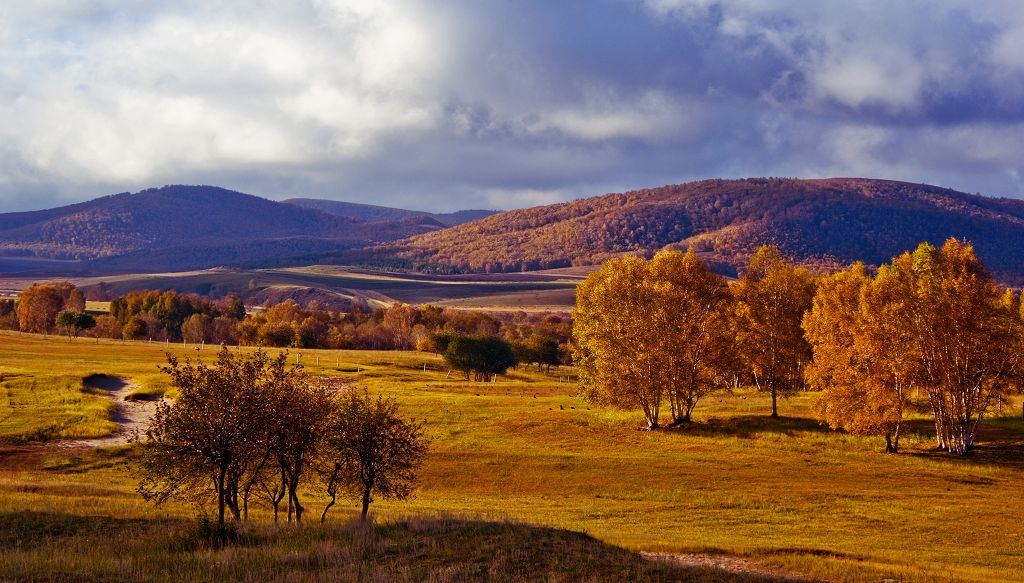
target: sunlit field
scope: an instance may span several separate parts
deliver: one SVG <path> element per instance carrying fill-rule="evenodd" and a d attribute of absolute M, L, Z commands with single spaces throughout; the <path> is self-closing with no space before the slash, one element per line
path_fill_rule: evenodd
<path fill-rule="evenodd" d="M 975 452 L 963 459 L 936 452 L 927 417 L 915 418 L 900 455 L 884 455 L 882 438 L 853 437 L 820 427 L 808 414 L 815 394 L 807 392 L 780 404 L 781 420 L 768 419 L 769 399 L 748 389 L 710 397 L 696 409 L 696 423 L 678 430 L 639 431 L 642 415 L 592 406 L 578 396 L 571 369 L 519 369 L 493 383 L 466 382 L 432 355 L 411 352 L 291 351 L 311 375 L 339 376 L 397 398 L 408 416 L 423 420 L 433 440 L 417 493 L 409 502 L 374 502 L 377 527 L 368 531 L 348 524 L 356 509 L 354 502 L 329 514 L 326 531 L 316 525 L 323 496 L 312 490 L 304 494 L 309 523 L 302 530 L 270 528 L 267 508 L 260 509 L 237 543 L 221 549 L 193 548 L 188 537 L 198 511 L 183 502 L 157 508 L 143 501 L 127 468 L 131 447 L 93 449 L 61 447 L 60 439 L 103 436 L 113 430 L 111 401 L 82 385 L 92 372 L 120 376 L 138 384 L 139 396 L 159 395 L 169 387 L 159 367 L 166 351 L 212 362 L 216 349 L 177 344 L 78 340 L 0 332 L 0 517 L 0 574 L 29 578 L 55 573 L 94 579 L 254 578 L 293 572 L 296 580 L 348 579 L 442 578 L 446 557 L 454 578 L 486 578 L 496 556 L 530 579 L 666 579 L 725 576 L 723 572 L 680 570 L 615 548 L 671 554 L 722 553 L 752 559 L 770 569 L 830 580 L 1016 580 L 1024 568 L 1024 535 L 1019 516 L 1024 483 L 1024 428 L 1019 401 L 986 421 Z M 545 564 L 542 549 L 562 549 L 563 565 Z"/>

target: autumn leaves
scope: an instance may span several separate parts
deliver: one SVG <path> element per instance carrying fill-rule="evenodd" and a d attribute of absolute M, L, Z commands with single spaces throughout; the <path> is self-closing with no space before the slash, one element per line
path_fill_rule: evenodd
<path fill-rule="evenodd" d="M 871 274 L 861 263 L 817 280 L 782 257 L 775 247 L 761 247 L 751 260 L 742 277 L 731 285 L 709 269 L 693 252 L 662 251 L 649 261 L 632 256 L 608 262 L 579 286 L 575 319 L 575 355 L 585 393 L 594 401 L 643 410 L 649 429 L 659 428 L 662 404 L 669 404 L 672 424 L 687 423 L 701 397 L 733 384 L 748 383 L 772 395 L 772 417 L 777 416 L 777 398 L 807 387 L 821 392 L 814 409 L 819 420 L 850 432 L 886 436 L 886 451 L 897 452 L 908 413 L 917 406 L 932 413 L 938 447 L 960 455 L 970 450 L 985 412 L 1019 386 L 1024 367 L 1024 334 L 1019 297 L 1012 291 L 999 288 L 968 245 L 951 239 L 941 249 L 925 244 Z"/>
<path fill-rule="evenodd" d="M 806 375 L 811 386 L 824 391 L 816 406 L 818 417 L 833 427 L 859 433 L 885 435 L 888 451 L 896 453 L 907 413 L 916 405 L 932 412 L 937 447 L 959 455 L 970 450 L 986 412 L 1020 386 L 1024 337 L 1019 296 L 1011 290 L 1001 289 L 983 267 L 970 246 L 952 239 L 939 248 L 922 243 L 914 253 L 905 253 L 879 269 L 874 278 L 859 264 L 822 279 L 813 305 L 804 322 L 808 338 L 814 346 L 814 360 Z"/>

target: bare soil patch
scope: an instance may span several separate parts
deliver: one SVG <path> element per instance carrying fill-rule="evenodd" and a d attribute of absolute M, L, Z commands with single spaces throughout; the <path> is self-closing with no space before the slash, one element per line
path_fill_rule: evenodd
<path fill-rule="evenodd" d="M 716 570 L 742 576 L 763 577 L 778 581 L 805 582 L 821 582 L 825 581 L 764 564 L 753 559 L 720 554 L 704 553 L 671 554 L 665 553 L 641 552 L 640 555 L 646 559 L 665 562 L 673 565 Z"/>
<path fill-rule="evenodd" d="M 145 400 L 127 398 L 140 386 L 121 377 L 96 373 L 85 379 L 85 386 L 105 392 L 106 396 L 115 402 L 116 408 L 113 419 L 118 425 L 118 430 L 113 434 L 99 438 L 64 440 L 58 443 L 64 447 L 106 447 L 126 444 L 131 436 L 144 433 L 148 426 L 148 422 L 161 399 Z"/>

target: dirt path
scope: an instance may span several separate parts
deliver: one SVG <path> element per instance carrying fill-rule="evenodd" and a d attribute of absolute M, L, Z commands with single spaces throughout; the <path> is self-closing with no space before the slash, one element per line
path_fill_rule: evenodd
<path fill-rule="evenodd" d="M 117 407 L 112 420 L 118 424 L 118 429 L 114 434 L 99 438 L 64 440 L 58 443 L 63 447 L 98 447 L 122 445 L 128 442 L 128 436 L 145 431 L 148 421 L 155 410 L 159 400 L 126 400 L 127 396 L 137 389 L 139 385 L 131 383 L 120 377 L 107 375 L 95 375 L 85 380 L 86 386 L 107 392 L 109 398 L 115 401 Z"/>
<path fill-rule="evenodd" d="M 712 568 L 739 575 L 748 575 L 768 577 L 780 581 L 805 582 L 823 582 L 827 580 L 811 578 L 807 576 L 764 564 L 753 559 L 724 555 L 704 553 L 680 554 L 641 552 L 641 556 L 650 560 L 655 560 L 688 567 L 697 567 Z"/>

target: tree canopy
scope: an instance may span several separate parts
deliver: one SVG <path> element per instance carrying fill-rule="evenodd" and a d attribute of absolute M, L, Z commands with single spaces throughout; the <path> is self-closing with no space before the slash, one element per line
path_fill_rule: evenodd
<path fill-rule="evenodd" d="M 649 429 L 660 427 L 659 411 L 663 400 L 667 397 L 675 424 L 689 421 L 699 400 L 710 392 L 725 385 L 729 374 L 734 370 L 731 316 L 732 301 L 724 278 L 710 270 L 692 250 L 684 254 L 677 251 L 661 251 L 651 260 L 629 257 L 607 262 L 580 285 L 577 292 L 577 307 L 574 314 L 575 358 L 584 390 L 591 400 L 621 407 L 643 409 Z"/>
<path fill-rule="evenodd" d="M 814 305 L 803 322 L 814 351 L 814 361 L 807 371 L 808 383 L 823 392 L 814 409 L 822 421 L 854 432 L 886 435 L 886 451 L 897 452 L 903 417 L 912 402 L 915 389 L 924 390 L 934 421 L 937 446 L 956 454 L 969 452 L 986 411 L 1021 386 L 1024 360 L 1024 323 L 1021 318 L 1020 297 L 1013 291 L 1000 288 L 981 264 L 970 245 L 951 238 L 940 249 L 923 242 L 913 253 L 903 253 L 871 278 L 860 264 L 822 280 Z"/>
<path fill-rule="evenodd" d="M 776 246 L 761 246 L 751 259 L 744 274 L 732 288 L 736 299 L 736 341 L 740 354 L 753 374 L 757 389 L 771 393 L 772 402 L 772 417 L 778 417 L 777 398 L 794 393 L 802 387 L 803 373 L 802 368 L 811 358 L 810 347 L 802 333 L 801 324 L 804 314 L 811 306 L 814 293 L 814 279 L 805 269 L 784 258 Z"/>
<path fill-rule="evenodd" d="M 379 396 L 374 399 L 367 392 L 351 391 L 342 396 L 328 423 L 323 452 L 324 482 L 331 499 L 320 518 L 322 522 L 340 492 L 358 499 L 361 503 L 361 516 L 364 520 L 375 495 L 387 499 L 405 499 L 413 492 L 417 478 L 417 472 L 427 454 L 428 442 L 421 423 L 401 417 L 394 399 Z"/>

